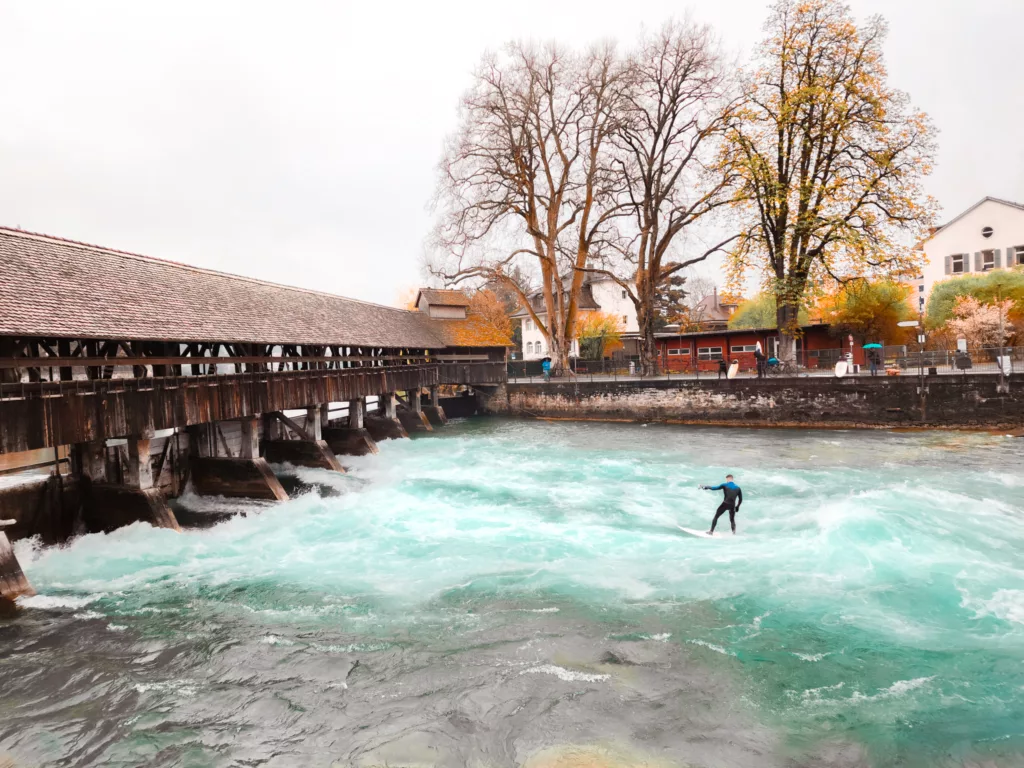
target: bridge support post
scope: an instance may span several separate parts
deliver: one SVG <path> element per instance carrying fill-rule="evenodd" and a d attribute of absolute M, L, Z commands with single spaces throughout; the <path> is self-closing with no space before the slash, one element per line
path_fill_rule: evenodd
<path fill-rule="evenodd" d="M 322 437 L 320 414 L 320 405 L 307 407 L 307 417 L 303 426 L 280 412 L 272 414 L 279 422 L 296 435 L 298 439 L 279 439 L 266 441 L 264 445 L 264 454 L 271 463 L 286 463 L 298 466 L 327 469 L 341 472 L 345 471 L 329 446 Z"/>
<path fill-rule="evenodd" d="M 322 424 L 321 415 L 322 409 L 327 407 L 327 403 L 322 405 L 307 406 L 306 427 L 306 431 L 310 438 L 314 440 L 322 440 Z"/>
<path fill-rule="evenodd" d="M 382 440 L 391 439 L 407 438 L 408 434 L 397 417 L 397 397 L 395 392 L 379 394 L 378 413 L 365 415 L 365 426 L 372 439 L 378 442 Z"/>
<path fill-rule="evenodd" d="M 216 456 L 215 423 L 189 426 L 189 466 L 192 485 L 196 492 L 202 495 L 284 501 L 288 499 L 287 493 L 270 468 L 267 460 L 260 456 L 260 443 L 261 421 L 259 415 L 240 419 L 241 435 L 239 457 L 221 456 Z"/>
<path fill-rule="evenodd" d="M 132 437 L 127 440 L 128 454 L 128 472 L 125 478 L 125 485 L 134 489 L 145 490 L 153 488 L 152 461 L 150 451 L 150 439 L 141 437 Z"/>
<path fill-rule="evenodd" d="M 408 402 L 408 407 L 399 409 L 397 415 L 402 425 L 408 433 L 424 431 L 433 431 L 431 424 L 423 410 L 421 390 L 417 389 L 406 393 L 406 398 Z"/>
<path fill-rule="evenodd" d="M 82 479 L 87 479 L 92 482 L 104 482 L 106 478 L 106 447 L 104 441 L 95 441 L 95 442 L 75 444 L 71 452 L 72 470 L 72 475 Z"/>
<path fill-rule="evenodd" d="M 0 599 L 13 600 L 21 596 L 30 596 L 36 594 L 30 583 L 24 574 L 3 528 L 2 522 L 0 522 Z"/>
<path fill-rule="evenodd" d="M 259 418 L 254 416 L 246 418 L 240 419 L 241 431 L 240 458 L 247 459 L 252 459 L 259 458 L 259 445 L 260 423 Z"/>
<path fill-rule="evenodd" d="M 358 398 L 353 400 L 349 401 L 349 407 L 348 426 L 350 429 L 361 430 L 365 429 L 364 422 L 366 400 L 362 398 Z"/>
<path fill-rule="evenodd" d="M 447 418 L 443 409 L 439 404 L 439 389 L 437 385 L 431 385 L 429 392 L 429 404 L 422 406 L 423 412 L 429 421 L 434 426 L 442 426 L 447 424 Z"/>
<path fill-rule="evenodd" d="M 155 527 L 181 531 L 180 527 L 162 492 L 154 486 L 150 448 L 150 437 L 146 435 L 135 435 L 127 437 L 127 471 L 122 485 L 108 482 L 84 482 L 83 505 L 83 521 L 90 532 L 108 532 L 135 522 L 146 522 Z M 83 453 L 88 457 L 90 478 L 97 474 L 97 449 L 87 444 Z M 81 470 L 85 469 L 84 461 Z"/>
<path fill-rule="evenodd" d="M 334 453 L 338 455 L 361 455 L 374 454 L 378 452 L 376 444 L 365 427 L 365 401 L 362 397 L 349 401 L 348 406 L 349 410 L 347 420 L 336 426 L 328 425 L 322 428 L 324 438 Z"/>

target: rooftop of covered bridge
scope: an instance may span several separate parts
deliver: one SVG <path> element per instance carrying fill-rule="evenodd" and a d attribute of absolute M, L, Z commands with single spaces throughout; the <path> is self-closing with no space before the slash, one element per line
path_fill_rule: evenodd
<path fill-rule="evenodd" d="M 422 313 L 364 302 L 327 293 L 297 288 L 40 234 L 0 227 L 0 336 L 161 341 L 218 341 L 243 344 L 308 345 L 423 349 L 440 349 L 453 346 L 505 346 L 509 342 L 470 314 L 464 321 L 440 320 Z"/>

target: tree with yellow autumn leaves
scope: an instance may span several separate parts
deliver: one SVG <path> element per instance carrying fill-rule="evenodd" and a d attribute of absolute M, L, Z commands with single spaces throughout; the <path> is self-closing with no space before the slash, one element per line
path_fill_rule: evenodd
<path fill-rule="evenodd" d="M 603 360 L 605 355 L 622 348 L 621 336 L 625 329 L 619 317 L 598 311 L 583 313 L 576 322 L 576 332 L 579 346 L 580 358 L 587 360 Z"/>
<path fill-rule="evenodd" d="M 806 301 L 809 289 L 829 278 L 844 282 L 853 277 L 898 277 L 917 273 L 919 265 L 910 245 L 931 224 L 936 204 L 922 192 L 921 181 L 931 171 L 935 149 L 934 130 L 926 114 L 913 110 L 906 94 L 889 86 L 881 49 L 887 25 L 877 16 L 858 27 L 845 4 L 836 0 L 780 0 L 771 11 L 757 69 L 743 75 L 744 103 L 728 135 L 727 163 L 741 175 L 736 197 L 746 225 L 728 263 L 734 280 L 759 271 L 774 297 L 781 340 L 780 358 L 793 359 L 800 306 Z"/>
<path fill-rule="evenodd" d="M 900 322 L 916 319 L 917 315 L 910 302 L 912 290 L 908 284 L 889 280 L 873 280 L 856 279 L 837 286 L 835 291 L 820 299 L 815 309 L 816 316 L 828 322 L 833 332 L 839 336 L 852 335 L 862 343 L 871 342 L 890 344 L 903 344 L 913 333 L 911 329 L 900 327 Z"/>

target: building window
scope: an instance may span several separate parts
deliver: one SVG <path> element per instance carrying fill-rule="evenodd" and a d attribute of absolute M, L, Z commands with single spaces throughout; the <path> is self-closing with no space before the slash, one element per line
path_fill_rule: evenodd
<path fill-rule="evenodd" d="M 994 250 L 986 250 L 982 252 L 982 271 L 989 271 L 995 268 L 995 254 Z"/>
<path fill-rule="evenodd" d="M 1016 246 L 1014 249 L 1015 255 L 1013 263 L 1017 265 L 1024 265 L 1024 245 L 1020 246 Z"/>
<path fill-rule="evenodd" d="M 992 236 L 993 232 L 993 228 L 989 226 L 985 226 L 987 227 L 983 227 L 982 232 L 983 237 L 988 238 Z"/>
<path fill-rule="evenodd" d="M 624 324 L 627 324 L 628 322 L 628 317 L 627 315 L 623 315 L 622 320 Z"/>
<path fill-rule="evenodd" d="M 918 292 L 920 293 L 924 292 L 924 285 L 919 285 L 918 288 Z"/>
<path fill-rule="evenodd" d="M 730 347 L 732 353 L 751 353 L 755 352 L 756 346 L 755 344 L 751 344 L 747 345 L 735 345 Z"/>
<path fill-rule="evenodd" d="M 715 347 L 698 347 L 697 352 L 698 360 L 719 360 L 723 359 L 723 349 L 720 345 Z"/>
<path fill-rule="evenodd" d="M 919 309 L 923 310 L 923 309 L 925 305 L 925 301 L 924 297 L 919 297 Z"/>
<path fill-rule="evenodd" d="M 689 348 L 675 348 L 673 349 L 669 349 L 668 352 L 669 356 L 687 356 L 691 353 Z"/>
<path fill-rule="evenodd" d="M 951 272 L 956 274 L 965 272 L 966 254 L 957 254 L 952 256 L 951 257 Z"/>
<path fill-rule="evenodd" d="M 625 299 L 627 298 L 627 292 L 624 288 L 621 293 L 622 294 L 622 298 Z"/>
<path fill-rule="evenodd" d="M 533 343 L 531 342 L 527 342 L 526 346 L 526 350 L 527 354 L 532 354 L 533 352 Z"/>

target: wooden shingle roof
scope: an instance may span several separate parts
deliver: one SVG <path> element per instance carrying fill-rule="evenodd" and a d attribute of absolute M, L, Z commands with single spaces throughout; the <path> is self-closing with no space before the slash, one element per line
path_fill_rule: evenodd
<path fill-rule="evenodd" d="M 444 344 L 423 314 L 354 300 L 331 294 L 296 288 L 13 229 L 0 228 L 0 335 L 164 341 L 217 341 L 233 343 L 308 344 L 420 348 L 442 348 Z"/>

